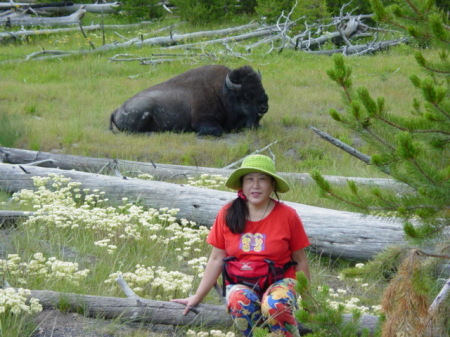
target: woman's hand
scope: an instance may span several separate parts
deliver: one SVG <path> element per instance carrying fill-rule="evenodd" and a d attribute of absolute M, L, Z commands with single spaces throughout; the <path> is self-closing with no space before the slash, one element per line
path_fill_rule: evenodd
<path fill-rule="evenodd" d="M 200 302 L 195 295 L 194 295 L 184 299 L 172 299 L 171 302 L 180 303 L 180 304 L 184 304 L 187 306 L 186 307 L 183 312 L 183 315 L 187 315 L 189 311 L 193 311 L 194 313 L 198 313 L 196 309 L 195 308 Z"/>

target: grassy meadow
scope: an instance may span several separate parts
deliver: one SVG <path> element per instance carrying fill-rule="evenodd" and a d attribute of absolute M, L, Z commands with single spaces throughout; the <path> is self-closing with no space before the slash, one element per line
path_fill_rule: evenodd
<path fill-rule="evenodd" d="M 343 109 L 339 88 L 327 77 L 326 70 L 333 67 L 332 57 L 316 56 L 290 50 L 269 53 L 270 46 L 262 46 L 245 55 L 242 42 L 231 45 L 234 51 L 243 53 L 238 57 L 226 52 L 222 46 L 202 46 L 192 51 L 206 55 L 195 59 L 181 57 L 179 61 L 154 65 L 141 65 L 138 61 L 114 62 L 109 59 L 118 53 L 143 57 L 171 52 L 181 54 L 183 50 L 167 50 L 157 47 L 128 48 L 45 60 L 25 60 L 26 56 L 42 50 L 90 50 L 89 42 L 78 32 L 31 37 L 22 41 L 5 41 L 0 44 L 0 146 L 88 156 L 184 165 L 223 167 L 269 144 L 276 142 L 271 148 L 280 171 L 305 173 L 318 170 L 325 175 L 368 177 L 387 177 L 322 140 L 307 127 L 312 125 L 369 154 L 371 150 L 362 141 L 337 125 L 327 113 L 330 108 Z M 24 193 L 9 201 L 10 195 L 0 194 L 1 208 L 19 207 L 42 212 L 42 216 L 20 225 L 1 240 L 4 248 L 0 253 L 0 261 L 9 267 L 2 270 L 10 285 L 32 289 L 42 289 L 108 296 L 122 296 L 120 289 L 111 280 L 121 272 L 139 295 L 150 298 L 167 300 L 174 296 L 184 296 L 195 289 L 208 248 L 204 242 L 205 230 L 184 220 L 178 225 L 175 210 L 145 210 L 133 205 L 133 200 L 124 200 L 124 204 L 109 208 L 100 191 L 90 191 L 82 198 L 77 188 L 55 176 L 55 188 L 28 195 Z M 197 137 L 192 133 L 163 133 L 147 135 L 114 134 L 108 129 L 110 113 L 135 93 L 189 69 L 206 64 L 222 64 L 232 68 L 248 64 L 261 71 L 264 86 L 269 97 L 269 111 L 262 120 L 260 129 L 228 134 L 221 137 Z M 388 107 L 394 113 L 405 115 L 409 113 L 415 92 L 409 80 L 410 74 L 421 72 L 412 57 L 412 47 L 402 46 L 374 55 L 347 57 L 355 85 L 367 87 L 374 97 L 384 96 Z M 310 254 L 314 286 L 332 282 L 336 301 L 348 304 L 349 310 L 359 307 L 376 315 L 385 280 L 367 281 L 360 279 L 342 280 L 339 276 L 341 267 L 354 266 L 355 262 L 337 261 Z M 294 185 L 292 191 L 283 196 L 284 200 L 345 210 L 345 206 L 322 199 L 314 186 Z M 168 22 L 156 22 L 139 28 L 105 30 L 106 43 L 140 36 L 151 37 L 154 30 L 167 26 Z M 159 279 L 165 282 L 189 284 L 191 288 L 176 287 L 168 292 L 162 285 L 157 286 Z M 173 29 L 178 32 L 213 29 L 218 27 L 190 27 L 185 23 Z M 103 35 L 98 31 L 87 33 L 94 46 L 101 46 Z M 87 15 L 84 24 L 99 23 L 99 17 Z M 216 294 L 209 294 L 208 303 L 220 303 Z M 30 270 L 42 270 L 43 277 L 34 277 Z M 59 267 L 64 271 L 59 278 L 52 272 Z M 50 210 L 58 215 L 50 219 L 44 215 Z M 27 327 L 30 337 L 34 328 Z M 162 252 L 157 256 L 148 251 Z"/>

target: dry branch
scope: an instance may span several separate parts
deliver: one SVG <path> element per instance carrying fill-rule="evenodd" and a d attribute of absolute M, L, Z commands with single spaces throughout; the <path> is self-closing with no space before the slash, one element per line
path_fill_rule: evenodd
<path fill-rule="evenodd" d="M 114 204 L 120 204 L 125 196 L 131 201 L 135 201 L 144 206 L 158 209 L 164 207 L 179 208 L 178 217 L 191 220 L 201 225 L 211 226 L 220 208 L 236 197 L 235 193 L 207 189 L 183 185 L 129 178 L 124 178 L 74 171 L 65 171 L 57 169 L 5 164 L 0 164 L 0 189 L 10 193 L 16 192 L 24 189 L 34 190 L 32 177 L 36 176 L 45 177 L 51 174 L 62 175 L 80 183 L 82 190 L 87 189 L 91 190 L 98 189 L 105 192 L 105 196 Z M 402 222 L 392 218 L 377 218 L 369 217 L 356 213 L 332 210 L 289 202 L 284 202 L 296 210 L 302 219 L 311 242 L 311 249 L 318 253 L 349 259 L 367 260 L 390 246 L 408 245 L 404 237 Z"/>

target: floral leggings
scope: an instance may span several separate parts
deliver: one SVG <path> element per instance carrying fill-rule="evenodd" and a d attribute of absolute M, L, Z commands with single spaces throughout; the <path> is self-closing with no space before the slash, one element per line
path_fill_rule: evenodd
<path fill-rule="evenodd" d="M 237 327 L 245 336 L 252 337 L 254 326 L 264 327 L 268 327 L 272 333 L 282 336 L 291 337 L 300 337 L 294 313 L 297 308 L 296 302 L 297 296 L 295 289 L 296 284 L 296 280 L 288 278 L 273 283 L 262 295 L 248 287 L 240 284 L 227 285 L 227 311 L 231 316 Z"/>

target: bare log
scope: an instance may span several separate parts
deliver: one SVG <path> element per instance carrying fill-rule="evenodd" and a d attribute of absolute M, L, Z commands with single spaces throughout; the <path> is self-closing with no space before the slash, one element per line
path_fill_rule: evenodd
<path fill-rule="evenodd" d="M 69 155 L 19 149 L 0 147 L 0 154 L 3 158 L 3 163 L 18 164 L 28 164 L 43 160 L 48 160 L 40 165 L 44 167 L 55 168 L 66 170 L 73 170 L 89 172 L 107 173 L 117 169 L 123 176 L 131 175 L 136 176 L 137 173 L 144 173 L 152 175 L 156 180 L 160 180 L 172 182 L 180 182 L 180 178 L 195 177 L 202 174 L 221 175 L 226 177 L 230 175 L 232 171 L 231 169 L 224 169 L 203 167 L 185 166 L 155 163 L 150 163 L 122 160 Z M 346 185 L 348 180 L 356 181 L 357 184 L 400 189 L 406 187 L 392 179 L 328 176 L 323 176 L 331 183 L 338 185 Z M 314 182 L 309 173 L 285 173 L 281 172 L 280 175 L 289 180 L 306 185 Z"/>
<path fill-rule="evenodd" d="M 220 208 L 236 197 L 235 193 L 206 189 L 183 185 L 129 178 L 124 178 L 74 171 L 65 171 L 57 169 L 5 164 L 0 164 L 0 189 L 10 193 L 16 192 L 22 189 L 34 189 L 32 177 L 36 176 L 45 177 L 49 174 L 56 174 L 64 176 L 81 183 L 81 188 L 91 190 L 98 189 L 105 192 L 105 196 L 113 203 L 120 204 L 123 197 L 127 197 L 131 202 L 138 201 L 141 205 L 158 209 L 164 207 L 179 208 L 178 217 L 194 221 L 200 225 L 211 226 Z M 289 202 L 284 202 L 295 209 L 302 219 L 311 242 L 311 248 L 314 252 L 347 259 L 367 260 L 390 246 L 408 245 L 405 239 L 401 221 L 391 218 L 378 218 L 370 217 L 356 213 L 333 210 Z"/>
<path fill-rule="evenodd" d="M 63 300 L 68 311 L 75 312 L 82 312 L 86 315 L 91 317 L 109 319 L 117 319 L 125 323 L 137 322 L 168 325 L 208 328 L 230 328 L 233 324 L 231 317 L 227 314 L 224 306 L 207 304 L 200 304 L 195 307 L 195 311 L 190 311 L 185 317 L 182 313 L 184 309 L 184 305 L 172 302 L 147 300 L 145 299 L 125 298 L 107 297 L 67 293 L 62 293 L 46 290 L 31 290 L 30 297 L 38 299 L 44 309 L 49 309 L 58 308 L 59 303 Z M 371 315 L 362 315 L 359 322 L 362 328 L 366 328 L 373 333 L 378 323 L 378 317 Z M 347 321 L 351 319 L 351 315 L 346 314 L 343 319 Z M 306 330 L 301 324 L 299 330 L 301 332 Z"/>
<path fill-rule="evenodd" d="M 25 30 L 4 32 L 0 32 L 0 41 L 12 38 L 17 39 L 25 36 L 46 35 L 56 34 L 77 31 L 79 31 L 79 27 L 69 27 L 67 28 L 46 29 L 32 30 Z M 122 25 L 104 25 L 96 24 L 87 26 L 83 26 L 83 31 L 93 31 L 105 29 L 121 29 L 138 27 L 146 25 L 151 24 L 150 22 L 141 22 L 141 23 Z"/>
<path fill-rule="evenodd" d="M 20 9 L 25 10 L 31 8 L 34 12 L 39 14 L 54 13 L 72 13 L 77 12 L 83 5 L 87 12 L 96 13 L 103 13 L 107 14 L 116 12 L 120 6 L 119 2 L 108 3 L 84 4 L 74 4 L 70 2 L 40 3 L 29 3 L 23 2 L 21 3 L 12 2 L 8 3 L 0 3 L 0 10 L 15 9 Z"/>
<path fill-rule="evenodd" d="M 191 311 L 185 316 L 182 314 L 184 306 L 177 303 L 162 301 L 156 301 L 143 299 L 123 298 L 98 296 L 69 293 L 62 293 L 46 290 L 32 290 L 30 297 L 38 299 L 43 308 L 57 308 L 62 298 L 67 306 L 69 311 L 80 312 L 84 312 L 87 316 L 108 319 L 119 319 L 125 322 L 138 322 L 158 324 L 204 327 L 231 326 L 232 322 L 224 307 L 220 306 L 205 304 L 201 304 L 196 307 L 197 314 Z"/>
<path fill-rule="evenodd" d="M 0 210 L 0 228 L 6 228 L 17 222 L 18 220 L 26 218 L 29 216 L 29 212 L 17 211 L 8 211 Z"/>
<path fill-rule="evenodd" d="M 78 11 L 68 16 L 60 17 L 39 17 L 22 14 L 18 13 L 14 13 L 10 15 L 0 17 L 0 24 L 3 25 L 7 24 L 11 26 L 45 26 L 68 25 L 79 25 L 82 19 L 86 12 L 85 8 L 80 8 Z"/>
<path fill-rule="evenodd" d="M 83 6 L 87 12 L 91 13 L 102 14 L 109 14 L 116 13 L 119 9 L 121 5 L 120 2 L 114 2 L 112 3 L 106 3 L 84 4 L 73 4 L 66 6 L 50 6 L 40 7 L 40 10 L 36 10 L 37 13 L 73 13 L 79 10 Z"/>

